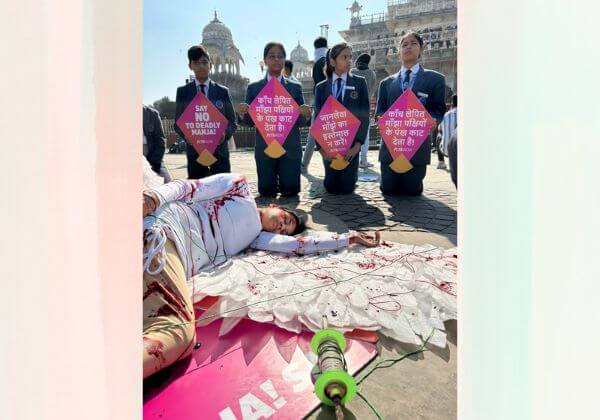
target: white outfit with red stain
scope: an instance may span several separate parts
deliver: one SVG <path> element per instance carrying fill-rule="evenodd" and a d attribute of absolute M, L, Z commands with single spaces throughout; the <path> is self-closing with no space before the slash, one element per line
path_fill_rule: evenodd
<path fill-rule="evenodd" d="M 220 265 L 234 255 L 249 247 L 257 249 L 302 255 L 348 247 L 348 236 L 341 234 L 331 234 L 327 237 L 312 238 L 306 237 L 295 237 L 263 232 L 259 213 L 254 199 L 244 177 L 238 174 L 224 173 L 197 180 L 178 180 L 160 186 L 152 190 L 159 199 L 158 209 L 152 214 L 144 218 L 144 238 L 145 244 L 144 269 L 155 273 L 163 267 L 149 267 L 152 259 L 158 255 L 160 260 L 164 252 L 164 243 L 166 238 L 171 239 L 175 244 L 188 278 L 192 277 L 204 268 Z"/>

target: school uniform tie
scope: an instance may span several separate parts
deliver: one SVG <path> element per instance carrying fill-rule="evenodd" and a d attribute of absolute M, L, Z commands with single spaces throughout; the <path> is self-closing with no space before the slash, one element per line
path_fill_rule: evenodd
<path fill-rule="evenodd" d="M 402 86 L 402 91 L 405 91 L 409 86 L 411 71 L 409 68 L 405 73 L 404 80 Z"/>
<path fill-rule="evenodd" d="M 199 87 L 200 87 L 200 91 L 201 91 L 203 95 L 206 95 L 206 90 L 205 92 L 206 85 L 204 84 L 200 84 Z"/>
<path fill-rule="evenodd" d="M 342 87 L 342 79 L 340 78 L 339 77 L 336 81 L 337 86 L 336 89 L 336 99 L 341 103 L 343 98 L 342 95 L 343 92 Z"/>

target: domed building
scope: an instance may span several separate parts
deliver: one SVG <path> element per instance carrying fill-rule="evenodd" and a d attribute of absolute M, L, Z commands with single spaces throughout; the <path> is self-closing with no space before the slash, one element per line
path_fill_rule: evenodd
<path fill-rule="evenodd" d="M 312 105 L 314 94 L 313 90 L 314 84 L 312 77 L 312 71 L 313 61 L 309 59 L 308 51 L 300 45 L 300 41 L 298 44 L 291 52 L 289 58 L 293 65 L 293 69 L 292 73 L 302 85 L 302 90 L 305 103 Z"/>
<path fill-rule="evenodd" d="M 202 43 L 207 49 L 213 62 L 213 72 L 218 73 L 226 73 L 240 75 L 239 66 L 240 61 L 245 64 L 242 56 L 238 49 L 234 44 L 232 34 L 229 28 L 219 20 L 215 10 L 214 18 L 209 24 L 205 26 L 202 32 Z"/>
<path fill-rule="evenodd" d="M 290 59 L 293 63 L 293 75 L 298 79 L 307 77 L 311 77 L 311 66 L 307 50 L 301 46 L 298 41 L 298 45 L 292 50 L 290 55 Z"/>
<path fill-rule="evenodd" d="M 205 47 L 210 55 L 213 66 L 209 77 L 216 82 L 229 88 L 230 94 L 235 108 L 237 108 L 237 104 L 244 101 L 246 88 L 250 80 L 240 75 L 240 62 L 245 64 L 242 55 L 234 43 L 231 30 L 222 22 L 218 18 L 215 10 L 213 20 L 208 23 L 202 30 L 202 40 L 201 44 Z M 194 76 L 192 74 L 189 79 L 192 80 Z"/>

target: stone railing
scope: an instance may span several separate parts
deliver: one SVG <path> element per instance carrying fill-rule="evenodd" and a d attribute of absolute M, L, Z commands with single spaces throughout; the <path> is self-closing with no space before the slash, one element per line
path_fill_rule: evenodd
<path fill-rule="evenodd" d="M 356 22 L 356 24 L 363 24 L 361 25 L 377 23 L 381 22 L 385 22 L 386 18 L 386 17 L 385 13 L 374 13 L 376 14 L 365 15 L 361 15 Z"/>
<path fill-rule="evenodd" d="M 402 0 L 390 0 L 388 3 L 388 9 L 389 17 L 392 18 L 403 17 L 425 13 L 456 9 L 456 0 L 424 0 L 407 2 Z"/>

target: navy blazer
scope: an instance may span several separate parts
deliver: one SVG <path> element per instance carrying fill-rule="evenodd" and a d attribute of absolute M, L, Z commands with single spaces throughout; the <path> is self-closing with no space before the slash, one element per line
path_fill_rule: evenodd
<path fill-rule="evenodd" d="M 311 121 L 304 118 L 301 112 L 283 145 L 288 157 L 300 157 L 302 152 L 301 148 L 299 127 L 307 125 Z M 299 106 L 303 105 L 304 101 L 302 93 L 302 84 L 283 77 L 282 84 L 287 91 Z M 267 77 L 248 85 L 246 95 L 245 103 L 250 105 L 267 83 Z M 268 158 L 264 153 L 264 149 L 268 146 L 257 129 L 256 131 L 255 156 Z M 242 124 L 251 127 L 255 126 L 254 122 L 247 112 L 241 120 Z"/>
<path fill-rule="evenodd" d="M 210 80 L 207 99 L 226 117 L 229 123 L 225 132 L 225 139 L 221 144 L 226 144 L 226 141 L 233 135 L 237 128 L 236 117 L 229 92 L 228 88 Z M 176 122 L 196 95 L 198 90 L 194 81 L 177 89 L 176 100 L 175 121 Z M 174 123 L 174 129 L 180 136 L 185 138 L 182 132 L 176 123 Z"/>
<path fill-rule="evenodd" d="M 326 64 L 326 57 L 320 57 L 313 65 L 312 73 L 312 77 L 314 84 L 313 92 L 315 91 L 316 87 L 316 85 L 320 83 L 322 81 L 326 80 L 326 77 L 324 73 L 324 68 Z"/>
<path fill-rule="evenodd" d="M 163 130 L 159 112 L 155 109 L 149 106 L 143 105 L 143 133 L 146 138 L 148 151 L 146 155 L 146 158 L 153 170 L 157 173 L 159 172 L 165 151 L 166 139 Z"/>
<path fill-rule="evenodd" d="M 366 138 L 369 127 L 369 120 L 370 108 L 368 88 L 364 77 L 355 75 L 347 74 L 346 87 L 354 87 L 353 91 L 345 88 L 342 104 L 345 107 L 356 117 L 360 120 L 360 127 L 356 134 L 352 144 L 357 143 L 363 144 Z M 314 114 L 316 118 L 332 91 L 332 77 L 321 82 L 316 86 L 314 106 Z M 315 142 L 316 151 L 320 148 L 319 144 Z"/>
<path fill-rule="evenodd" d="M 419 99 L 429 113 L 438 123 L 442 121 L 444 113 L 446 112 L 445 95 L 445 78 L 442 74 L 432 70 L 425 69 L 421 66 L 415 77 L 412 90 Z M 399 72 L 382 80 L 379 86 L 377 101 L 376 115 L 380 116 L 386 112 L 402 93 L 400 77 L 400 72 Z M 412 165 L 426 165 L 430 163 L 431 155 L 431 142 L 429 136 L 423 143 L 411 160 Z M 391 163 L 393 160 L 382 138 L 379 154 L 379 161 L 383 163 Z"/>

